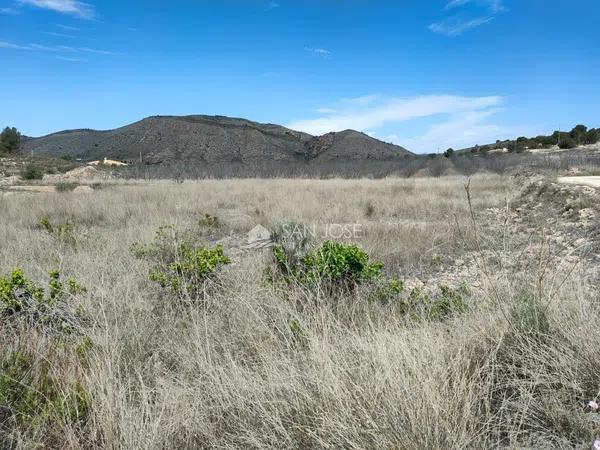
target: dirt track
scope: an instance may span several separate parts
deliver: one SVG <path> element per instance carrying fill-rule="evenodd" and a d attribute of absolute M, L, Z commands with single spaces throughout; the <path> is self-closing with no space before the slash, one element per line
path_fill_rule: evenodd
<path fill-rule="evenodd" d="M 600 176 L 583 176 L 579 177 L 562 177 L 558 178 L 559 183 L 567 184 L 584 185 L 593 187 L 600 188 Z"/>

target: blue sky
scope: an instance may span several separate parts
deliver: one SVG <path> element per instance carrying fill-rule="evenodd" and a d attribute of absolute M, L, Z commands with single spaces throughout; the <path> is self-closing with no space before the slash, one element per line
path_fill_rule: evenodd
<path fill-rule="evenodd" d="M 151 115 L 218 114 L 280 124 L 316 134 L 353 128 L 422 153 L 491 142 L 498 139 L 567 129 L 580 122 L 600 127 L 600 2 L 596 0 L 279 0 L 148 0 L 142 1 L 0 0 L 0 83 L 3 87 L 0 112 L 0 126 L 14 125 L 28 135 L 37 136 L 64 129 L 79 128 L 107 129 L 121 126 Z"/>

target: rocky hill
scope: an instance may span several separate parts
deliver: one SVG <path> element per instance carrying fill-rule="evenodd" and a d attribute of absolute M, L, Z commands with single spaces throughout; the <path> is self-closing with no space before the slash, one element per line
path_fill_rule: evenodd
<path fill-rule="evenodd" d="M 132 162 L 141 161 L 146 164 L 194 163 L 205 166 L 233 163 L 249 164 L 270 163 L 300 163 L 342 160 L 347 161 L 374 161 L 396 160 L 412 154 L 404 148 L 379 141 L 364 134 L 352 130 L 315 137 L 305 133 L 294 131 L 278 125 L 256 123 L 248 120 L 216 116 L 154 116 L 115 130 L 101 131 L 84 129 L 65 131 L 38 138 L 25 138 L 22 143 L 21 152 L 28 155 L 62 156 L 67 155 L 84 160 L 94 160 L 106 157 Z"/>

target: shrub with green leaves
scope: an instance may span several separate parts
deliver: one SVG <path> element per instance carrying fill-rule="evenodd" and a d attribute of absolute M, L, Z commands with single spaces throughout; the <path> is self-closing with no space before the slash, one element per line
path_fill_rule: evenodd
<path fill-rule="evenodd" d="M 382 274 L 383 264 L 370 262 L 370 257 L 366 252 L 357 246 L 331 241 L 326 241 L 320 246 L 310 251 L 298 258 L 291 259 L 283 246 L 278 245 L 273 248 L 273 253 L 277 269 L 285 279 L 307 285 L 313 286 L 317 285 L 329 291 L 335 291 L 354 290 L 357 285 L 370 282 L 379 278 Z"/>
<path fill-rule="evenodd" d="M 156 233 L 154 241 L 147 245 L 135 244 L 132 249 L 136 257 L 149 260 L 154 264 L 149 275 L 150 280 L 157 282 L 160 286 L 181 298 L 194 300 L 202 296 L 209 282 L 215 281 L 219 270 L 224 266 L 230 264 L 230 258 L 224 254 L 223 246 L 219 245 L 214 248 L 207 248 L 195 241 L 189 232 L 179 232 L 170 226 L 160 228 Z"/>
<path fill-rule="evenodd" d="M 274 224 L 271 230 L 271 238 L 276 245 L 275 249 L 278 255 L 278 266 L 283 273 L 287 273 L 295 267 L 299 266 L 303 257 L 309 252 L 313 245 L 314 240 L 313 231 L 309 226 L 299 221 L 293 220 L 287 220 Z"/>
<path fill-rule="evenodd" d="M 395 278 L 382 280 L 375 284 L 368 294 L 369 300 L 383 305 L 394 304 L 398 304 L 404 301 L 403 295 L 405 291 L 404 282 Z"/>
<path fill-rule="evenodd" d="M 76 240 L 73 232 L 73 228 L 69 222 L 58 223 L 54 224 L 46 217 L 45 217 L 40 220 L 39 227 L 41 228 L 61 242 L 74 246 L 76 245 Z"/>
<path fill-rule="evenodd" d="M 444 285 L 439 285 L 439 292 L 430 292 L 426 289 L 414 288 L 411 290 L 408 296 L 399 302 L 402 308 L 402 312 L 417 320 L 423 320 L 440 321 L 448 318 L 456 314 L 463 312 L 467 309 L 467 305 L 465 301 L 465 297 L 468 292 L 464 286 L 454 289 Z"/>
<path fill-rule="evenodd" d="M 39 180 L 43 179 L 44 174 L 41 168 L 35 165 L 31 164 L 27 164 L 21 171 L 21 178 L 25 180 Z"/>
<path fill-rule="evenodd" d="M 58 271 L 51 271 L 47 288 L 43 288 L 25 276 L 23 270 L 15 269 L 9 276 L 0 276 L 0 324 L 5 323 L 20 321 L 32 326 L 41 328 L 46 331 L 57 330 L 71 332 L 77 328 L 77 314 L 70 310 L 67 300 L 71 297 L 85 292 L 85 288 L 72 278 L 67 280 L 66 286 L 61 279 Z"/>

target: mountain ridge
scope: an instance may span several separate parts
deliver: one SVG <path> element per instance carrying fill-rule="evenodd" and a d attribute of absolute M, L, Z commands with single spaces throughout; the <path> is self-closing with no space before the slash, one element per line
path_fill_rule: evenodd
<path fill-rule="evenodd" d="M 264 124 L 241 118 L 199 115 L 177 116 L 161 116 L 151 116 L 118 128 L 107 130 L 81 129 L 64 130 L 39 137 L 24 137 L 21 148 L 21 153 L 59 157 L 66 155 L 84 160 L 100 159 L 106 157 L 132 162 L 141 161 L 147 164 L 166 164 L 178 162 L 185 162 L 209 165 L 219 163 L 302 162 L 344 160 L 352 161 L 397 159 L 413 155 L 403 147 L 385 143 L 353 129 L 316 136 L 271 123 Z"/>

